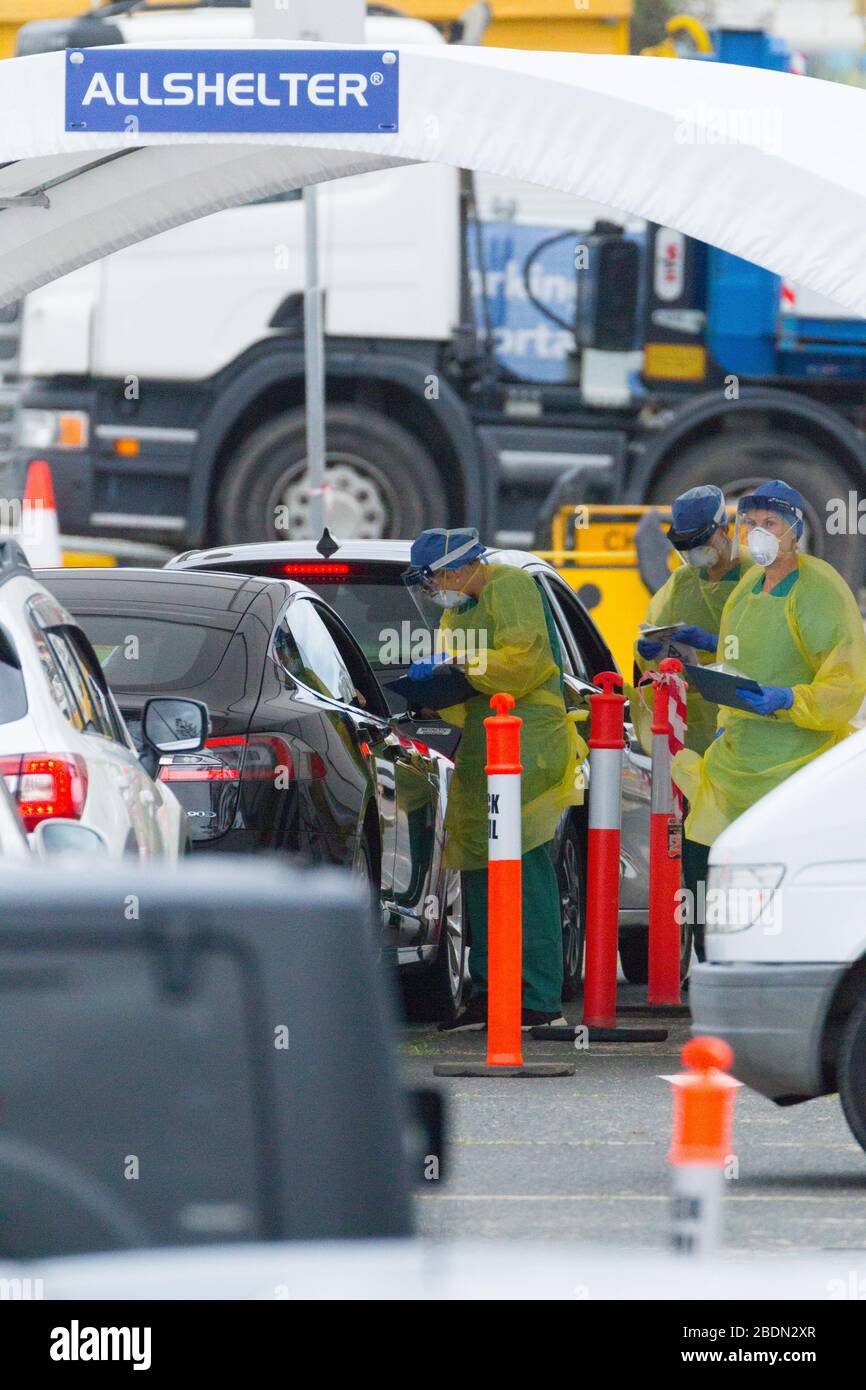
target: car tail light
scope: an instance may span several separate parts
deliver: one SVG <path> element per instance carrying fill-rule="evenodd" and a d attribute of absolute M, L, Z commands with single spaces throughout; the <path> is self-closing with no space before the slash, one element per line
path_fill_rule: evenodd
<path fill-rule="evenodd" d="M 27 831 L 32 831 L 42 820 L 61 817 L 79 820 L 83 811 L 87 793 L 88 779 L 86 764 L 80 755 L 39 753 L 0 756 L 0 770 L 14 799 Z"/>
<path fill-rule="evenodd" d="M 307 562 L 303 563 L 287 563 L 281 566 L 282 571 L 287 577 L 302 578 L 306 577 L 311 578 L 336 577 L 348 575 L 351 571 L 350 565 L 346 563 L 332 562 Z"/>
<path fill-rule="evenodd" d="M 326 766 L 319 754 L 293 751 L 285 739 L 278 735 L 255 734 L 250 736 L 236 735 L 209 739 L 200 753 L 165 755 L 160 759 L 159 780 L 168 783 L 191 782 L 235 782 L 274 781 L 281 776 L 286 783 L 301 780 L 319 780 L 325 776 Z"/>

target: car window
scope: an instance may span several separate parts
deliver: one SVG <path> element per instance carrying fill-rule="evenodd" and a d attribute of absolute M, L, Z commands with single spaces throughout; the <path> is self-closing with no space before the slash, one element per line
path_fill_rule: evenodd
<path fill-rule="evenodd" d="M 338 614 L 375 672 L 386 671 L 397 675 L 410 664 L 412 639 L 418 628 L 419 614 L 411 595 L 400 577 L 406 565 L 389 562 L 366 561 L 335 563 L 324 562 L 317 557 L 308 561 L 266 563 L 261 561 L 232 563 L 232 571 L 299 581 Z"/>
<path fill-rule="evenodd" d="M 104 676 L 80 631 L 69 626 L 65 633 L 77 663 L 81 670 L 97 716 L 96 724 L 99 732 L 116 741 L 125 745 L 127 741 L 121 720 L 109 692 Z"/>
<path fill-rule="evenodd" d="M 347 632 L 335 613 L 322 605 L 316 605 L 317 610 L 339 652 L 354 687 L 353 702 L 369 712 L 386 719 L 390 716 L 383 692 L 360 648 Z"/>
<path fill-rule="evenodd" d="M 573 675 L 577 674 L 574 647 L 569 629 L 560 610 L 543 579 L 542 575 L 534 574 L 533 579 L 542 594 L 555 626 L 559 641 L 560 653 L 565 673 Z"/>
<path fill-rule="evenodd" d="M 69 723 L 79 731 L 83 731 L 86 722 L 84 713 L 77 703 L 73 688 L 67 680 L 48 642 L 48 634 L 36 621 L 35 610 L 31 610 L 31 631 L 48 688 L 55 702 Z"/>
<path fill-rule="evenodd" d="M 544 574 L 544 584 L 553 604 L 557 609 L 571 636 L 571 648 L 575 654 L 577 666 L 575 673 L 580 679 L 593 683 L 597 674 L 604 670 L 616 670 L 614 659 L 594 623 L 568 585 L 554 576 Z"/>
<path fill-rule="evenodd" d="M 76 611 L 76 618 L 92 644 L 110 686 L 115 692 L 129 690 L 144 694 L 196 686 L 211 677 L 223 660 L 234 630 L 171 618 L 163 619 L 126 614 L 90 614 Z"/>
<path fill-rule="evenodd" d="M 83 731 L 104 733 L 111 737 L 110 726 L 107 730 L 102 724 L 100 711 L 84 672 L 78 662 L 69 639 L 65 631 L 61 629 L 48 629 L 45 634 L 48 645 L 67 684 L 71 690 L 76 704 L 83 717 Z"/>
<path fill-rule="evenodd" d="M 314 605 L 309 599 L 297 598 L 287 608 L 275 632 L 273 647 L 274 658 L 290 676 L 317 692 L 344 703 L 355 703 L 354 684 L 334 642 Z"/>
<path fill-rule="evenodd" d="M 11 637 L 0 627 L 0 724 L 13 722 L 24 717 L 28 711 L 26 687 L 18 656 Z"/>

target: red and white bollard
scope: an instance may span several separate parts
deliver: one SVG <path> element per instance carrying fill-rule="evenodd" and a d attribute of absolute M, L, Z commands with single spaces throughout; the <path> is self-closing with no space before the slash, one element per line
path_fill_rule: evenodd
<path fill-rule="evenodd" d="M 652 733 L 652 779 L 650 837 L 650 872 L 648 1002 L 650 1006 L 681 1006 L 681 943 L 680 902 L 682 851 L 682 810 L 671 779 L 671 706 L 672 692 L 669 678 L 682 672 L 682 664 L 674 657 L 660 662 L 661 678 L 655 682 Z"/>
<path fill-rule="evenodd" d="M 522 868 L 520 727 L 523 721 L 508 712 L 516 702 L 510 695 L 498 694 L 490 700 L 497 714 L 484 720 L 487 732 L 488 886 L 488 1066 L 523 1067 L 521 1018 L 522 1004 Z"/>
<path fill-rule="evenodd" d="M 695 1037 L 684 1046 L 681 1056 L 688 1072 L 664 1078 L 673 1085 L 673 1138 L 668 1157 L 673 1169 L 672 1244 L 677 1253 L 700 1256 L 712 1255 L 719 1249 L 721 1230 L 721 1209 L 724 1187 L 724 1168 L 733 1160 L 732 1143 L 734 1100 L 740 1083 L 727 1074 L 733 1060 L 733 1052 L 728 1043 L 718 1037 Z"/>
<path fill-rule="evenodd" d="M 603 672 L 594 678 L 601 691 L 590 696 L 589 782 L 584 999 L 583 1025 L 579 1027 L 533 1027 L 532 1038 L 575 1043 L 580 1037 L 599 1042 L 655 1042 L 667 1040 L 667 1030 L 651 1028 L 622 1028 L 617 1026 L 617 998 L 623 757 L 625 745 L 624 718 L 626 698 L 616 687 L 622 687 L 622 677 L 616 672 Z"/>
<path fill-rule="evenodd" d="M 511 713 L 516 701 L 509 693 L 494 694 L 489 702 L 497 713 L 484 720 L 487 739 L 488 890 L 488 1047 L 486 1063 L 441 1063 L 434 1066 L 435 1076 L 561 1076 L 574 1074 L 574 1063 L 524 1063 L 522 1053 L 522 845 L 520 732 L 523 720 Z"/>
<path fill-rule="evenodd" d="M 590 769 L 584 1009 L 584 1025 L 611 1029 L 616 1026 L 616 1006 L 620 881 L 621 804 L 625 696 L 621 693 L 622 677 L 616 672 L 603 672 L 595 678 L 602 691 L 589 697 L 591 716 L 589 765 Z"/>

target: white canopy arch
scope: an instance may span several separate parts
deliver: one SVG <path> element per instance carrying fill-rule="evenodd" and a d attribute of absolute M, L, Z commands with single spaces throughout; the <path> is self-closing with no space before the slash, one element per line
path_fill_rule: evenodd
<path fill-rule="evenodd" d="M 64 53 L 52 53 L 0 62 L 0 202 L 30 194 L 41 206 L 10 202 L 0 210 L 0 304 L 116 249 L 214 211 L 311 183 L 408 162 L 439 162 L 528 181 L 584 197 L 680 230 L 775 271 L 836 300 L 853 313 L 866 315 L 866 259 L 862 247 L 866 216 L 866 92 L 802 77 L 714 63 L 421 45 L 400 47 L 401 110 L 399 132 L 349 135 L 85 134 L 64 131 Z M 294 44 L 235 43 L 234 48 L 297 48 Z"/>

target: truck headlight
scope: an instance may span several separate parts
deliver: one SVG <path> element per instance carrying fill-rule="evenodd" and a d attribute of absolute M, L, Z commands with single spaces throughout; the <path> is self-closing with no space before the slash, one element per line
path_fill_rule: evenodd
<path fill-rule="evenodd" d="M 708 874 L 704 917 L 707 933 L 731 933 L 757 926 L 774 935 L 781 931 L 782 899 L 778 889 L 784 876 L 784 866 L 777 864 L 746 865 L 738 864 L 711 865 Z"/>
<path fill-rule="evenodd" d="M 89 439 L 89 415 L 82 411 L 60 411 L 31 408 L 25 408 L 18 413 L 17 436 L 20 447 L 27 449 L 78 449 L 87 447 Z"/>

